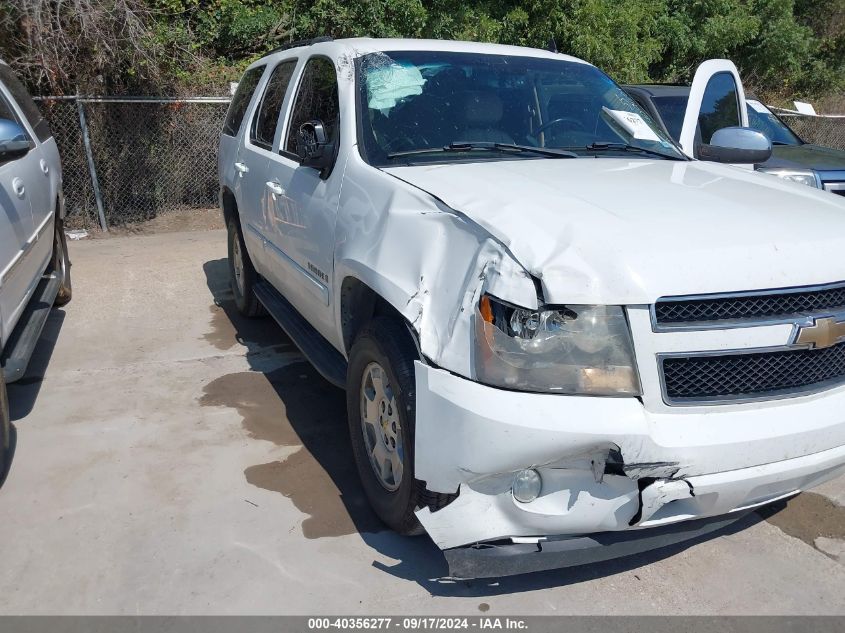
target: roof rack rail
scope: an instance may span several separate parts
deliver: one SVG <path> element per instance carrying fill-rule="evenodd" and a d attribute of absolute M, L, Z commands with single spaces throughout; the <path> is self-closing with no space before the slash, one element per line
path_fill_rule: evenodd
<path fill-rule="evenodd" d="M 286 50 L 293 48 L 307 46 L 318 43 L 332 41 L 335 39 L 331 36 L 320 36 L 312 38 L 304 39 L 289 42 L 273 49 L 264 55 L 270 55 L 274 53 Z"/>

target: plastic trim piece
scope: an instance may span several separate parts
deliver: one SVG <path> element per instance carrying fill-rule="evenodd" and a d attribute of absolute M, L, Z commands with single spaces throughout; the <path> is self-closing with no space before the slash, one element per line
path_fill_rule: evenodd
<path fill-rule="evenodd" d="M 632 555 L 674 545 L 716 532 L 745 516 L 748 512 L 738 512 L 725 516 L 678 523 L 670 526 L 600 533 L 581 537 L 548 537 L 539 539 L 537 543 L 478 544 L 443 551 L 449 566 L 450 577 L 463 579 L 500 577 L 595 563 Z"/>

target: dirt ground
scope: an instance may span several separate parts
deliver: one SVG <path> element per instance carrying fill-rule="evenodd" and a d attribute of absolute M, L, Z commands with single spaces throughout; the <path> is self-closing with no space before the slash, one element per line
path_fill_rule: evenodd
<path fill-rule="evenodd" d="M 440 552 L 427 537 L 405 538 L 386 531 L 369 509 L 359 486 L 348 445 L 344 394 L 321 379 L 270 319 L 246 320 L 235 314 L 229 289 L 223 230 L 154 233 L 70 242 L 75 298 L 66 308 L 53 311 L 26 378 L 8 389 L 16 437 L 10 474 L 0 491 L 0 614 L 563 614 L 845 614 L 845 562 L 837 553 L 845 535 L 845 478 L 779 506 L 750 515 L 720 535 L 652 553 L 590 566 L 489 581 L 450 581 Z"/>
<path fill-rule="evenodd" d="M 103 239 L 136 235 L 145 235 L 161 233 L 200 231 L 219 229 L 225 228 L 221 212 L 218 207 L 204 209 L 178 209 L 164 213 L 148 221 L 108 227 L 108 232 L 92 229 L 88 231 L 88 239 Z"/>

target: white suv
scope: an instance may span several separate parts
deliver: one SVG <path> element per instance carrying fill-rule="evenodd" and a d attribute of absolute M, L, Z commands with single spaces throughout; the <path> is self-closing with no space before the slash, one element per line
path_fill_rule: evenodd
<path fill-rule="evenodd" d="M 0 61 L 0 343 L 2 347 L 0 379 L 0 484 L 5 474 L 10 429 L 6 384 L 20 379 L 24 373 L 52 306 L 66 304 L 71 298 L 70 266 L 63 229 L 64 210 L 59 152 L 49 126 L 23 85 L 15 76 L 7 64 Z"/>
<path fill-rule="evenodd" d="M 352 449 L 368 500 L 385 523 L 404 534 L 426 531 L 445 553 L 454 576 L 493 576 L 576 564 L 656 547 L 713 531 L 750 509 L 797 493 L 845 471 L 845 200 L 740 168 L 690 159 L 621 89 L 596 67 L 572 57 L 535 49 L 443 41 L 353 39 L 312 43 L 274 52 L 249 66 L 233 99 L 219 143 L 221 205 L 228 225 L 232 287 L 238 307 L 246 316 L 268 311 L 327 379 L 346 389 Z M 767 159 L 772 147 L 758 131 L 717 125 L 737 105 L 736 86 L 701 75 L 700 83 L 728 86 L 700 123 L 716 130 L 698 153 L 712 161 L 753 164 Z"/>

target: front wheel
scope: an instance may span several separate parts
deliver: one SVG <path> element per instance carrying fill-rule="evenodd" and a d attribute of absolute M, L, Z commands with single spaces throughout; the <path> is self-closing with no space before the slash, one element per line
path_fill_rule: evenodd
<path fill-rule="evenodd" d="M 420 534 L 423 530 L 414 513 L 418 503 L 418 490 L 414 475 L 415 382 L 414 370 L 415 348 L 401 324 L 389 318 L 376 317 L 358 334 L 350 353 L 347 377 L 347 407 L 350 437 L 355 461 L 366 496 L 375 512 L 384 523 L 397 532 L 408 535 Z"/>

